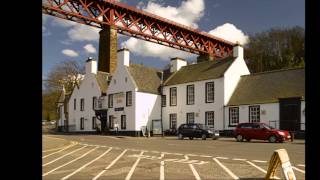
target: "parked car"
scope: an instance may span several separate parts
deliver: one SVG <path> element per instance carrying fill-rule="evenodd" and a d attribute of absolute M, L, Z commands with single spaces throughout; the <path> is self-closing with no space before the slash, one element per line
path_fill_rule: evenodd
<path fill-rule="evenodd" d="M 244 139 L 248 141 L 252 139 L 263 140 L 267 140 L 272 143 L 277 142 L 282 142 L 291 139 L 291 135 L 288 131 L 276 129 L 264 123 L 239 123 L 234 131 L 234 136 L 238 142 L 242 142 Z"/>
<path fill-rule="evenodd" d="M 190 141 L 191 140 L 194 138 L 202 138 L 202 140 L 206 140 L 206 138 L 210 138 L 217 139 L 219 136 L 219 132 L 209 128 L 209 127 L 203 124 L 195 123 L 191 123 L 193 124 L 181 124 L 178 129 L 177 133 L 178 135 L 178 139 L 182 140 L 185 137 L 189 137 Z"/>

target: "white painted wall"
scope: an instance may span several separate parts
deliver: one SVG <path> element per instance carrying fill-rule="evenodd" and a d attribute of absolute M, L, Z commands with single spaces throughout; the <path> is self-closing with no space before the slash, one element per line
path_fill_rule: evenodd
<path fill-rule="evenodd" d="M 240 79 L 240 76 L 250 74 L 249 70 L 243 58 L 243 48 L 239 46 L 233 48 L 233 53 L 235 57 L 237 57 L 224 74 L 224 105 L 226 105 L 230 99 Z"/>
<path fill-rule="evenodd" d="M 136 92 L 135 94 L 136 100 L 135 104 L 136 108 L 135 114 L 136 120 L 135 128 L 136 132 L 141 130 L 141 126 L 147 126 L 151 131 L 152 124 L 152 120 L 157 120 L 161 119 L 160 115 L 161 111 L 161 96 L 159 95 L 147 93 L 140 92 Z"/>
<path fill-rule="evenodd" d="M 66 118 L 64 112 L 64 108 L 63 103 L 59 103 L 58 105 L 59 113 L 58 126 L 64 126 L 64 121 Z"/>
<path fill-rule="evenodd" d="M 224 89 L 224 82 L 223 78 L 219 78 L 219 79 L 200 81 L 181 84 L 169 86 L 164 86 L 164 93 L 166 96 L 166 107 L 163 107 L 163 124 L 164 130 L 169 129 L 169 114 L 173 113 L 177 113 L 177 127 L 179 127 L 182 123 L 186 123 L 186 113 L 193 112 L 195 113 L 195 123 L 205 123 L 205 111 L 214 111 L 214 125 L 215 129 L 219 130 L 223 130 L 223 113 L 224 95 L 223 97 L 224 92 L 223 87 Z M 215 99 L 214 103 L 205 103 L 205 83 L 214 81 L 215 86 L 214 99 Z M 186 91 L 187 85 L 191 85 L 194 84 L 195 92 L 195 101 L 194 105 L 186 105 Z M 170 106 L 170 87 L 177 87 L 177 106 Z"/>
<path fill-rule="evenodd" d="M 123 93 L 123 96 L 121 97 L 116 98 L 116 95 L 113 95 L 113 108 L 108 108 L 108 124 L 109 122 L 109 117 L 110 115 L 114 116 L 114 123 L 118 122 L 119 128 L 119 130 L 124 131 L 131 131 L 135 130 L 135 109 L 136 95 L 135 91 L 137 90 L 136 86 L 132 78 L 129 73 L 126 65 L 129 64 L 129 59 L 125 61 L 121 58 L 129 58 L 129 55 L 123 54 L 128 52 L 130 51 L 120 51 L 117 56 L 118 58 L 117 67 L 112 77 L 111 82 L 108 88 L 107 93 L 107 98 L 105 98 L 106 104 L 108 104 L 108 95 L 111 94 Z M 126 92 L 128 91 L 132 91 L 132 106 L 126 106 Z M 126 115 L 126 130 L 122 130 L 121 127 L 121 115 Z M 124 111 L 115 111 L 115 108 L 119 108 L 120 107 L 124 107 Z"/>

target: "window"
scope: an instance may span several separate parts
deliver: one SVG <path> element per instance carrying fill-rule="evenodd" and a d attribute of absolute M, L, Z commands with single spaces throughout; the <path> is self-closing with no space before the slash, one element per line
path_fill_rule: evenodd
<path fill-rule="evenodd" d="M 93 98 L 92 103 L 92 109 L 94 110 L 97 105 L 97 97 L 93 97 L 92 100 Z"/>
<path fill-rule="evenodd" d="M 121 129 L 126 129 L 126 115 L 121 115 Z"/>
<path fill-rule="evenodd" d="M 187 85 L 187 105 L 191 105 L 194 104 L 194 85 Z"/>
<path fill-rule="evenodd" d="M 194 123 L 194 113 L 187 113 L 187 117 L 186 122 L 188 124 Z"/>
<path fill-rule="evenodd" d="M 132 91 L 128 91 L 127 93 L 126 91 L 126 106 L 131 106 L 132 104 Z"/>
<path fill-rule="evenodd" d="M 80 119 L 80 129 L 83 130 L 84 128 L 84 118 L 82 116 Z"/>
<path fill-rule="evenodd" d="M 109 94 L 108 97 L 108 107 L 111 108 L 113 107 L 113 94 Z"/>
<path fill-rule="evenodd" d="M 81 99 L 80 100 L 80 111 L 84 111 L 84 98 L 83 98 Z"/>
<path fill-rule="evenodd" d="M 96 129 L 97 128 L 96 125 L 96 117 L 92 117 L 92 129 Z"/>
<path fill-rule="evenodd" d="M 208 126 L 213 128 L 214 126 L 214 111 L 207 111 L 209 112 L 205 112 L 205 125 L 209 125 Z"/>
<path fill-rule="evenodd" d="M 230 107 L 229 110 L 229 126 L 236 126 L 239 122 L 239 107 Z"/>
<path fill-rule="evenodd" d="M 260 106 L 249 106 L 249 122 L 260 122 Z"/>
<path fill-rule="evenodd" d="M 76 99 L 74 99 L 74 110 L 76 110 Z"/>
<path fill-rule="evenodd" d="M 169 116 L 170 122 L 170 129 L 176 129 L 177 121 L 177 115 L 175 112 L 174 114 L 170 114 Z"/>
<path fill-rule="evenodd" d="M 207 83 L 206 84 L 206 89 L 205 87 L 206 95 L 206 103 L 213 103 L 214 101 L 214 82 L 209 82 Z"/>
<path fill-rule="evenodd" d="M 109 128 L 112 129 L 114 128 L 114 122 L 113 117 L 111 114 L 109 117 Z"/>
<path fill-rule="evenodd" d="M 125 81 L 127 84 L 127 77 L 125 77 Z"/>
<path fill-rule="evenodd" d="M 177 104 L 177 88 L 176 87 L 172 87 L 171 89 L 170 87 L 170 106 L 176 106 Z"/>
<path fill-rule="evenodd" d="M 162 97 L 161 101 L 162 107 L 166 107 L 166 95 L 162 95 L 161 97 Z"/>

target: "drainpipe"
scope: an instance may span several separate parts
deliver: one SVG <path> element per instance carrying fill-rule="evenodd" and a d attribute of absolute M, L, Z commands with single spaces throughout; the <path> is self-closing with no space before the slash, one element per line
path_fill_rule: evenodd
<path fill-rule="evenodd" d="M 161 112 L 160 116 L 161 120 L 161 125 L 162 137 L 164 137 L 163 124 L 163 114 L 162 116 L 163 112 L 162 113 L 163 109 L 162 103 L 163 93 L 163 71 L 161 71 L 161 75 L 160 88 L 160 95 L 161 95 L 160 99 L 161 103 L 160 101 L 161 108 Z"/>

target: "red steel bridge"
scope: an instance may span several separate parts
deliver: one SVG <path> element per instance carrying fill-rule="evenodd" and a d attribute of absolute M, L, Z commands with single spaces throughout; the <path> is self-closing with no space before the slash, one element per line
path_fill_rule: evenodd
<path fill-rule="evenodd" d="M 95 27 L 99 28 L 103 28 L 106 26 L 110 26 L 116 29 L 118 33 L 170 47 L 200 55 L 204 54 L 208 54 L 213 57 L 218 58 L 224 57 L 232 55 L 234 43 L 218 38 L 207 33 L 175 22 L 159 16 L 152 14 L 113 0 L 42 0 L 42 12 L 46 14 Z"/>

